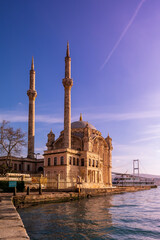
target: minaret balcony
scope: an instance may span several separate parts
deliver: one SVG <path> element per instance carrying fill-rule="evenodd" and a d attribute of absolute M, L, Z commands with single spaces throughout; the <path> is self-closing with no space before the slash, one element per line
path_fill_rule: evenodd
<path fill-rule="evenodd" d="M 27 92 L 27 96 L 28 95 L 30 99 L 35 99 L 37 97 L 37 93 L 36 90 L 29 89 Z"/>
<path fill-rule="evenodd" d="M 68 87 L 66 88 L 71 87 L 73 86 L 73 80 L 70 78 L 64 78 L 62 82 L 64 87 Z"/>

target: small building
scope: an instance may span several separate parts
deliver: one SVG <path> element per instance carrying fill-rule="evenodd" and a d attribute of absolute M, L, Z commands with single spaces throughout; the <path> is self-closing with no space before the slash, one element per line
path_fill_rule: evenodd
<path fill-rule="evenodd" d="M 67 50 L 65 60 L 65 77 L 62 82 L 64 87 L 65 96 L 64 111 L 64 130 L 60 134 L 59 138 L 55 140 L 55 136 L 51 129 L 48 135 L 47 149 L 44 153 L 44 172 L 45 176 L 49 179 L 55 179 L 57 178 L 60 183 L 63 182 L 63 188 L 76 187 L 77 183 L 81 183 L 81 188 L 99 188 L 112 187 L 112 178 L 111 174 L 112 162 L 112 140 L 108 134 L 108 138 L 103 138 L 100 131 L 99 131 L 91 124 L 86 121 L 82 121 L 82 115 L 80 115 L 79 121 L 73 122 L 71 125 L 71 88 L 73 84 L 73 80 L 71 78 L 71 60 L 69 52 L 69 44 L 67 44 Z"/>
<path fill-rule="evenodd" d="M 11 164 L 12 168 L 12 172 L 17 173 L 24 173 L 33 174 L 37 173 L 39 174 L 43 174 L 44 160 L 44 159 L 29 158 L 19 157 L 11 156 L 10 159 Z M 0 159 L 0 166 L 4 164 L 8 161 L 7 158 L 7 156 L 1 156 Z"/>

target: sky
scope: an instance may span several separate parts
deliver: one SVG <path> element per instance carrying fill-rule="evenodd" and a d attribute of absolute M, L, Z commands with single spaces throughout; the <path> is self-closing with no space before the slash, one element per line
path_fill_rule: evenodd
<path fill-rule="evenodd" d="M 27 91 L 29 87 L 29 74 L 32 56 L 34 56 L 36 76 L 36 88 L 37 92 L 36 105 L 35 146 L 35 153 L 42 153 L 46 149 L 47 135 L 51 128 L 57 139 L 63 127 L 64 90 L 62 83 L 64 76 L 64 63 L 67 41 L 69 41 L 72 64 L 72 74 L 73 84 L 71 96 L 72 112 L 72 121 L 78 120 L 81 112 L 84 121 L 88 121 L 99 130 L 104 138 L 109 134 L 113 143 L 113 154 L 112 163 L 114 172 L 132 173 L 132 162 L 135 158 L 140 160 L 140 173 L 160 175 L 160 43 L 160 0 L 67 0 L 13 0 L 0 0 L 0 87 L 1 91 L 0 98 L 0 121 L 5 120 L 10 121 L 10 125 L 16 128 L 20 127 L 26 134 L 28 130 L 28 100 Z M 27 148 L 22 155 L 27 156 Z"/>

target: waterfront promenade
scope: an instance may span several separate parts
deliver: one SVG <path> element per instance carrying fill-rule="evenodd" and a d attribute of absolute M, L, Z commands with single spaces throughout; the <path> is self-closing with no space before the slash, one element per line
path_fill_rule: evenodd
<path fill-rule="evenodd" d="M 26 192 L 22 193 L 17 193 L 17 195 L 13 197 L 13 193 L 0 193 L 0 240 L 13 239 L 11 240 L 22 239 L 30 239 L 25 229 L 22 221 L 15 207 L 20 208 L 46 203 L 66 202 L 84 198 L 87 198 L 99 196 L 104 196 L 129 192 L 134 192 L 144 190 L 149 190 L 151 187 L 118 187 L 120 188 L 97 189 L 92 189 L 84 190 L 80 193 L 76 192 L 45 192 L 41 195 L 37 192 L 31 192 L 30 195 L 26 195 Z M 13 205 L 12 200 L 13 200 L 15 206 Z"/>
<path fill-rule="evenodd" d="M 0 194 L 1 195 L 0 198 L 0 239 L 6 240 L 13 239 L 11 240 L 24 239 L 30 239 L 25 229 L 22 221 L 12 202 L 12 197 L 10 196 L 14 194 Z"/>

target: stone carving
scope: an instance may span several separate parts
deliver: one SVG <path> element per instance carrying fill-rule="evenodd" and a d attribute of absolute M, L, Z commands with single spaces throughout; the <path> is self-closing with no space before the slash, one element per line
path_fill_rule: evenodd
<path fill-rule="evenodd" d="M 47 136 L 48 136 L 48 141 L 46 145 L 48 147 L 48 151 L 49 150 L 53 149 L 53 145 L 55 141 L 55 135 L 52 131 L 52 128 L 50 132 Z"/>

